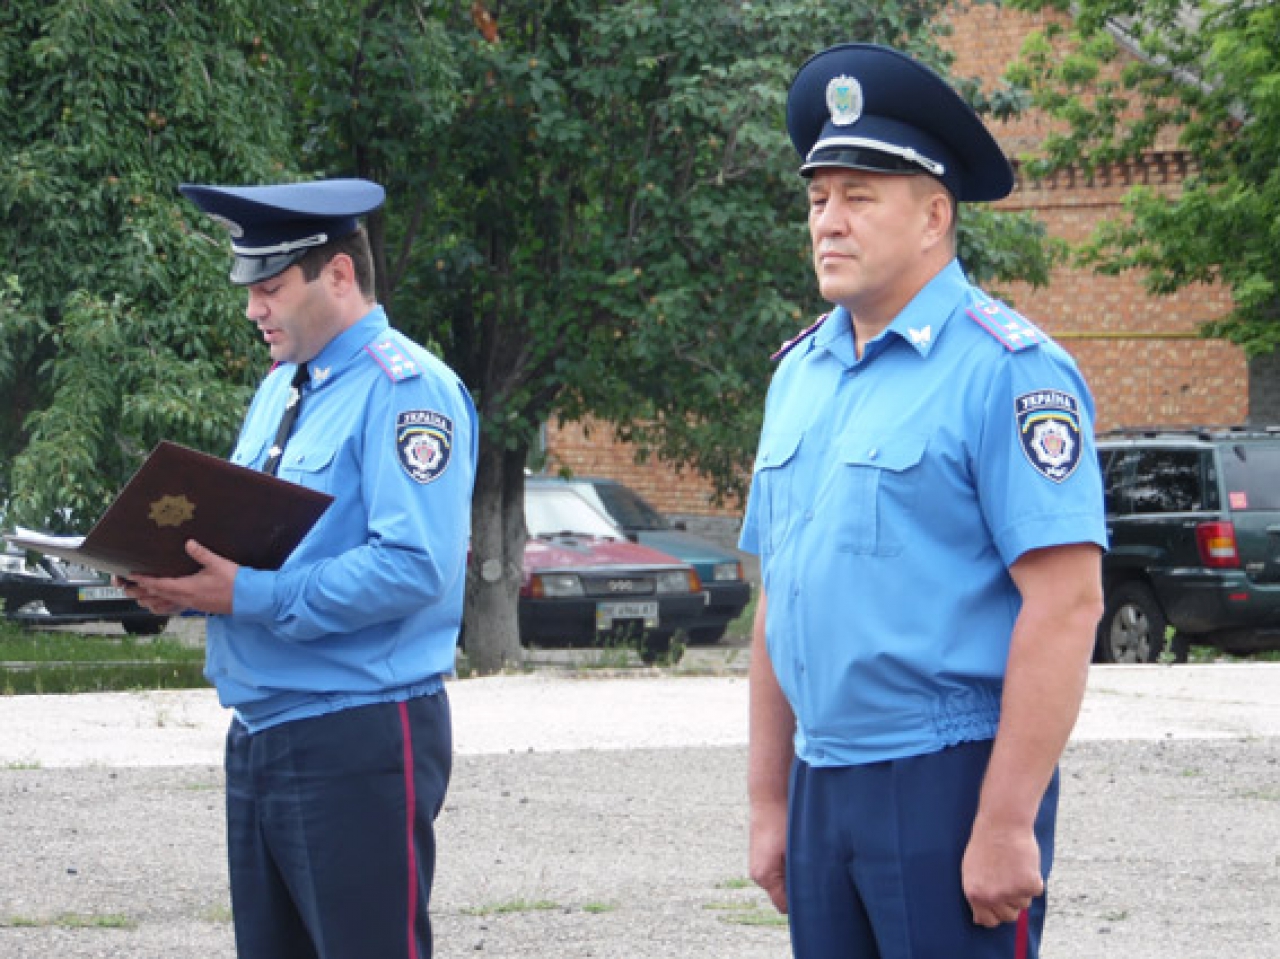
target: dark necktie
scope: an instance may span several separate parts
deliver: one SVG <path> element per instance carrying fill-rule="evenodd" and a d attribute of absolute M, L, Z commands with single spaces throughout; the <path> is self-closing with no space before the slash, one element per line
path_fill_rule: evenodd
<path fill-rule="evenodd" d="M 263 468 L 263 472 L 275 476 L 278 470 L 285 445 L 299 413 L 301 398 L 301 386 L 309 380 L 309 371 L 306 363 L 301 363 L 295 370 L 285 409 L 280 422 L 275 439 Z"/>

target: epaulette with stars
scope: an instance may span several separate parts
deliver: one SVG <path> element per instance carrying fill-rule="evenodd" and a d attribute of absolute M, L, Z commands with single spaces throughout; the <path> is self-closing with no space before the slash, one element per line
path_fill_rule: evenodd
<path fill-rule="evenodd" d="M 821 315 L 813 324 L 782 344 L 780 348 L 770 357 L 771 361 L 777 362 L 787 355 L 791 350 L 817 331 L 830 314 Z"/>
<path fill-rule="evenodd" d="M 999 301 L 991 299 L 985 299 L 966 309 L 967 314 L 985 330 L 1012 352 L 1017 352 L 1035 345 L 1049 341 L 1049 337 L 1036 326 Z"/>
<path fill-rule="evenodd" d="M 396 382 L 414 377 L 422 373 L 419 365 L 393 336 L 384 336 L 365 347 L 365 352 L 373 358 L 391 380 Z"/>

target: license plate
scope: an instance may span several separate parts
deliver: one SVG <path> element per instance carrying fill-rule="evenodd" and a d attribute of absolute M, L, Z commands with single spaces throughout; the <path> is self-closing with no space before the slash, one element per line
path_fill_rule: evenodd
<path fill-rule="evenodd" d="M 642 620 L 645 628 L 656 628 L 659 624 L 659 607 L 656 601 L 637 602 L 615 601 L 598 603 L 596 613 L 596 629 L 601 630 L 609 630 L 617 620 Z"/>
<path fill-rule="evenodd" d="M 82 587 L 78 589 L 78 598 L 80 602 L 85 602 L 126 599 L 124 588 L 113 586 L 96 586 L 92 587 Z"/>

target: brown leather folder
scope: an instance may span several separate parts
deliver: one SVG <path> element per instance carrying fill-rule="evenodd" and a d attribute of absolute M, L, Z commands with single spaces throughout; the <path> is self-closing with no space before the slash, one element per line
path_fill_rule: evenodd
<path fill-rule="evenodd" d="M 185 553 L 184 544 L 192 539 L 244 567 L 277 570 L 332 502 L 328 495 L 165 440 L 159 443 L 83 540 L 72 537 L 49 537 L 23 530 L 5 537 L 15 545 L 124 577 L 131 575 L 182 576 L 196 572 L 200 567 Z"/>

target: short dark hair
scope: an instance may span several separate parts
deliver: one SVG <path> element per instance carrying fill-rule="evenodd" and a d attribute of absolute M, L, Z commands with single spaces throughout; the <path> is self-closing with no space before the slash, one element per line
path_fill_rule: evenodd
<path fill-rule="evenodd" d="M 362 223 L 354 233 L 328 242 L 308 251 L 297 263 L 308 283 L 314 281 L 326 265 L 337 255 L 346 254 L 353 261 L 355 277 L 360 290 L 366 299 L 373 300 L 376 295 L 375 276 L 372 252 L 365 228 Z"/>

